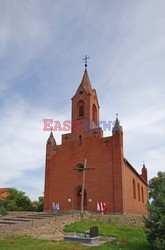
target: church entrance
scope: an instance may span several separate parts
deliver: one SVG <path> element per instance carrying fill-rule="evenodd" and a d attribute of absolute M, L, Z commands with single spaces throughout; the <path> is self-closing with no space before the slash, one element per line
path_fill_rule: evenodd
<path fill-rule="evenodd" d="M 82 188 L 80 187 L 77 192 L 77 210 L 81 210 L 81 200 Z M 84 191 L 84 211 L 86 209 L 87 205 L 87 195 L 85 189 Z"/>

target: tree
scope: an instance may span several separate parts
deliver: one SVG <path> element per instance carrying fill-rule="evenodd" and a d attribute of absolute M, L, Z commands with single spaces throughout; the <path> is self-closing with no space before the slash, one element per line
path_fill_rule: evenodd
<path fill-rule="evenodd" d="M 7 215 L 7 211 L 4 206 L 3 201 L 0 200 L 0 213 L 2 216 Z"/>
<path fill-rule="evenodd" d="M 27 211 L 31 209 L 31 201 L 28 196 L 26 196 L 24 192 L 20 191 L 15 188 L 10 188 L 8 192 L 9 192 L 9 194 L 6 199 L 5 198 L 4 204 L 7 210 L 12 211 Z"/>
<path fill-rule="evenodd" d="M 147 239 L 154 249 L 165 249 L 165 172 L 158 172 L 157 177 L 152 178 L 149 182 L 149 193 L 150 201 L 151 201 L 148 205 L 148 207 L 149 217 L 145 219 L 145 228 L 147 236 Z"/>
<path fill-rule="evenodd" d="M 44 211 L 43 210 L 44 202 L 44 196 L 43 198 L 42 196 L 38 198 L 38 207 L 37 211 L 40 212 Z"/>

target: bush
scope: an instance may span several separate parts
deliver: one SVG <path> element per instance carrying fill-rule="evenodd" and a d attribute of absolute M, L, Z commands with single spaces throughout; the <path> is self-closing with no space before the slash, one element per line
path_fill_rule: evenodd
<path fill-rule="evenodd" d="M 40 212 L 44 211 L 43 210 L 44 204 L 44 196 L 43 198 L 42 196 L 38 198 L 38 207 L 37 211 Z"/>
<path fill-rule="evenodd" d="M 10 188 L 9 190 L 9 194 L 5 200 L 4 203 L 5 208 L 9 211 L 29 211 L 31 207 L 31 201 L 25 194 L 25 193 L 14 188 Z"/>
<path fill-rule="evenodd" d="M 147 239 L 154 249 L 165 249 L 165 173 L 163 172 L 158 172 L 157 176 L 150 180 L 149 185 L 149 194 L 151 201 L 148 205 L 149 218 L 145 218 L 145 228 L 147 236 Z"/>
<path fill-rule="evenodd" d="M 7 211 L 4 206 L 2 202 L 0 202 L 0 213 L 2 216 L 7 215 Z"/>

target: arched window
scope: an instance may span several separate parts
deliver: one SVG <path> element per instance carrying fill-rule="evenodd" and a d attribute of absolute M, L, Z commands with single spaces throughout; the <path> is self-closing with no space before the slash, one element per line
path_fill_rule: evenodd
<path fill-rule="evenodd" d="M 144 194 L 143 187 L 141 187 L 141 191 L 142 199 L 142 203 L 144 203 Z"/>
<path fill-rule="evenodd" d="M 84 115 L 85 109 L 84 111 L 85 105 L 84 101 L 80 100 L 78 103 L 78 117 L 83 117 Z"/>
<path fill-rule="evenodd" d="M 97 122 L 97 111 L 96 106 L 97 105 L 93 104 L 92 111 L 92 117 L 94 122 Z"/>
<path fill-rule="evenodd" d="M 79 135 L 79 145 L 82 145 L 82 135 Z"/>
<path fill-rule="evenodd" d="M 77 168 L 79 173 L 82 172 L 84 167 L 83 164 L 79 163 L 81 164 L 77 164 L 76 166 L 76 170 Z"/>
<path fill-rule="evenodd" d="M 138 182 L 138 199 L 140 202 L 140 187 Z"/>
<path fill-rule="evenodd" d="M 136 189 L 135 180 L 133 178 L 133 198 L 136 199 Z"/>

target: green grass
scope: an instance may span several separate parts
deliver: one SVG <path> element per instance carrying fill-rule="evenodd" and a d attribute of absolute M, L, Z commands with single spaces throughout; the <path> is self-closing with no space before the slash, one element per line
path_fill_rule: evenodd
<path fill-rule="evenodd" d="M 0 250 L 57 250 L 55 249 L 64 250 L 77 250 L 77 249 L 81 250 L 88 249 L 83 246 L 79 244 L 74 243 L 74 244 L 61 241 L 55 242 L 57 241 L 52 241 L 35 239 L 28 237 L 16 237 L 18 238 L 12 237 L 8 237 L 3 240 L 0 240 Z"/>
<path fill-rule="evenodd" d="M 101 245 L 97 247 L 90 247 L 81 245 L 77 243 L 71 243 L 60 241 L 56 242 L 56 241 L 34 239 L 29 237 L 7 237 L 3 240 L 0 240 L 0 250 L 53 250 L 57 249 L 62 250 L 76 250 L 74 249 L 83 250 L 101 250 L 118 249 L 141 250 L 149 250 L 150 248 L 147 242 L 145 234 L 142 228 L 130 227 L 125 225 L 108 222 L 107 223 L 100 220 L 84 220 L 65 226 L 65 232 L 83 232 L 88 229 L 92 226 L 99 226 L 99 235 L 106 236 L 114 236 L 118 239 L 113 243 L 106 243 Z"/>
<path fill-rule="evenodd" d="M 98 226 L 99 230 L 99 235 L 106 236 L 113 236 L 117 238 L 117 242 L 113 243 L 114 244 L 107 243 L 102 246 L 96 247 L 91 248 L 93 249 L 99 249 L 103 250 L 110 249 L 129 249 L 136 250 L 140 249 L 141 250 L 150 249 L 148 243 L 146 239 L 146 236 L 143 229 L 142 228 L 132 227 L 120 224 L 117 224 L 112 222 L 108 222 L 106 223 L 100 220 L 94 220 L 96 221 L 90 220 L 82 220 L 81 222 L 77 222 L 66 226 L 64 230 L 67 232 L 79 232 L 79 233 L 83 232 L 88 229 L 92 226 Z"/>

